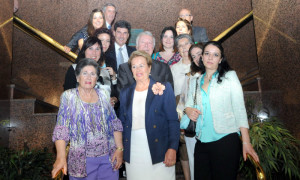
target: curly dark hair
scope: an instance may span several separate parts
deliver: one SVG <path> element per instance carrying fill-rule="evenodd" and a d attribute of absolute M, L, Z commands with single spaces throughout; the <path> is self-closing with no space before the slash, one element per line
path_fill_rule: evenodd
<path fill-rule="evenodd" d="M 84 43 L 82 47 L 82 48 L 78 54 L 77 59 L 76 57 L 75 63 L 77 64 L 81 59 L 86 58 L 85 55 L 85 53 L 86 49 L 87 49 L 97 43 L 99 44 L 101 51 L 100 57 L 98 61 L 97 62 L 100 66 L 101 67 L 104 61 L 104 57 L 102 44 L 100 40 L 96 37 L 92 36 L 90 37 L 88 37 Z"/>
<path fill-rule="evenodd" d="M 110 44 L 111 46 L 114 42 L 114 37 L 112 31 L 106 28 L 98 28 L 100 29 L 96 29 L 93 35 L 93 36 L 98 37 L 98 35 L 103 34 L 108 34 L 110 37 Z"/>

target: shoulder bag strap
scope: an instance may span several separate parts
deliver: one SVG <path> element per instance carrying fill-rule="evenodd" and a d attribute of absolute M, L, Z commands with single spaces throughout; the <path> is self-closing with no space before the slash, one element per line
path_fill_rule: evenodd
<path fill-rule="evenodd" d="M 198 87 L 199 83 L 198 85 L 199 77 L 201 76 L 197 77 L 196 82 L 196 86 L 194 98 L 194 107 L 197 103 L 197 91 Z"/>

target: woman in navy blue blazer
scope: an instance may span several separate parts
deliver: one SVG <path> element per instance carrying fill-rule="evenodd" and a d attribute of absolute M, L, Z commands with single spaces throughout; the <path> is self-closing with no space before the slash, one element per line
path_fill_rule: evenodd
<path fill-rule="evenodd" d="M 176 153 L 178 147 L 179 137 L 179 123 L 176 109 L 176 105 L 174 93 L 170 83 L 163 84 L 156 82 L 149 76 L 150 74 L 152 61 L 150 55 L 143 51 L 136 51 L 132 53 L 128 62 L 131 68 L 136 83 L 122 89 L 120 96 L 120 116 L 123 126 L 124 157 L 126 168 L 127 178 L 128 180 L 141 179 L 154 179 L 175 180 L 175 173 Z"/>

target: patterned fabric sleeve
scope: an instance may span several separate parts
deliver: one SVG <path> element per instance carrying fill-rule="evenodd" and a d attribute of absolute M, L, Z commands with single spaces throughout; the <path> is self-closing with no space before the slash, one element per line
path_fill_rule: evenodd
<path fill-rule="evenodd" d="M 111 105 L 109 105 L 110 113 L 110 118 L 112 119 L 110 119 L 112 123 L 113 129 L 114 131 L 118 131 L 122 132 L 123 131 L 123 127 L 121 122 L 120 119 L 118 119 L 116 115 L 114 110 Z"/>
<path fill-rule="evenodd" d="M 63 126 L 56 125 L 53 133 L 52 140 L 54 142 L 58 140 L 63 140 L 67 142 L 69 141 L 69 132 L 67 127 Z"/>
<path fill-rule="evenodd" d="M 55 126 L 52 138 L 53 143 L 54 142 L 57 140 L 65 140 L 66 142 L 69 141 L 69 131 L 68 126 L 70 119 L 70 114 L 68 104 L 67 92 L 69 92 L 70 91 L 66 91 L 62 94 L 61 99 L 61 101 L 58 113 L 57 118 L 56 126 Z"/>
<path fill-rule="evenodd" d="M 121 121 L 117 118 L 112 121 L 114 131 L 117 131 L 122 132 L 123 131 L 123 127 Z"/>

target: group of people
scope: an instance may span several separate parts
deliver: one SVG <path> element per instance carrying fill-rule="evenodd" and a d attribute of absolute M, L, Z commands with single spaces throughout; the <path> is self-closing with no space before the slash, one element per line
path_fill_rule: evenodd
<path fill-rule="evenodd" d="M 109 3 L 104 5 L 102 9 L 94 9 L 90 15 L 87 25 L 73 35 L 70 41 L 65 47 L 66 52 L 80 48 L 75 64 L 70 66 L 65 76 L 64 89 L 61 99 L 57 120 L 52 139 L 55 143 L 57 154 L 52 173 L 53 178 L 61 168 L 65 174 L 69 173 L 69 179 L 108 179 L 115 180 L 119 178 L 118 170 L 125 161 L 126 175 L 128 180 L 152 179 L 175 180 L 175 165 L 179 156 L 183 169 L 185 179 L 236 179 L 238 170 L 241 151 L 245 161 L 248 154 L 252 155 L 256 161 L 260 160 L 251 145 L 248 130 L 248 122 L 244 103 L 242 87 L 235 72 L 231 68 L 226 59 L 222 45 L 218 42 L 208 40 L 205 28 L 192 26 L 193 17 L 190 10 L 182 9 L 179 13 L 179 18 L 174 27 L 170 26 L 163 28 L 160 38 L 159 51 L 154 54 L 155 39 L 150 31 L 141 32 L 136 39 L 136 48 L 127 45 L 131 29 L 130 23 L 124 20 L 114 22 L 117 11 L 115 4 Z M 185 136 L 184 131 L 191 121 L 196 122 L 196 134 L 193 138 Z M 70 149 L 67 155 L 65 149 L 70 143 Z"/>

